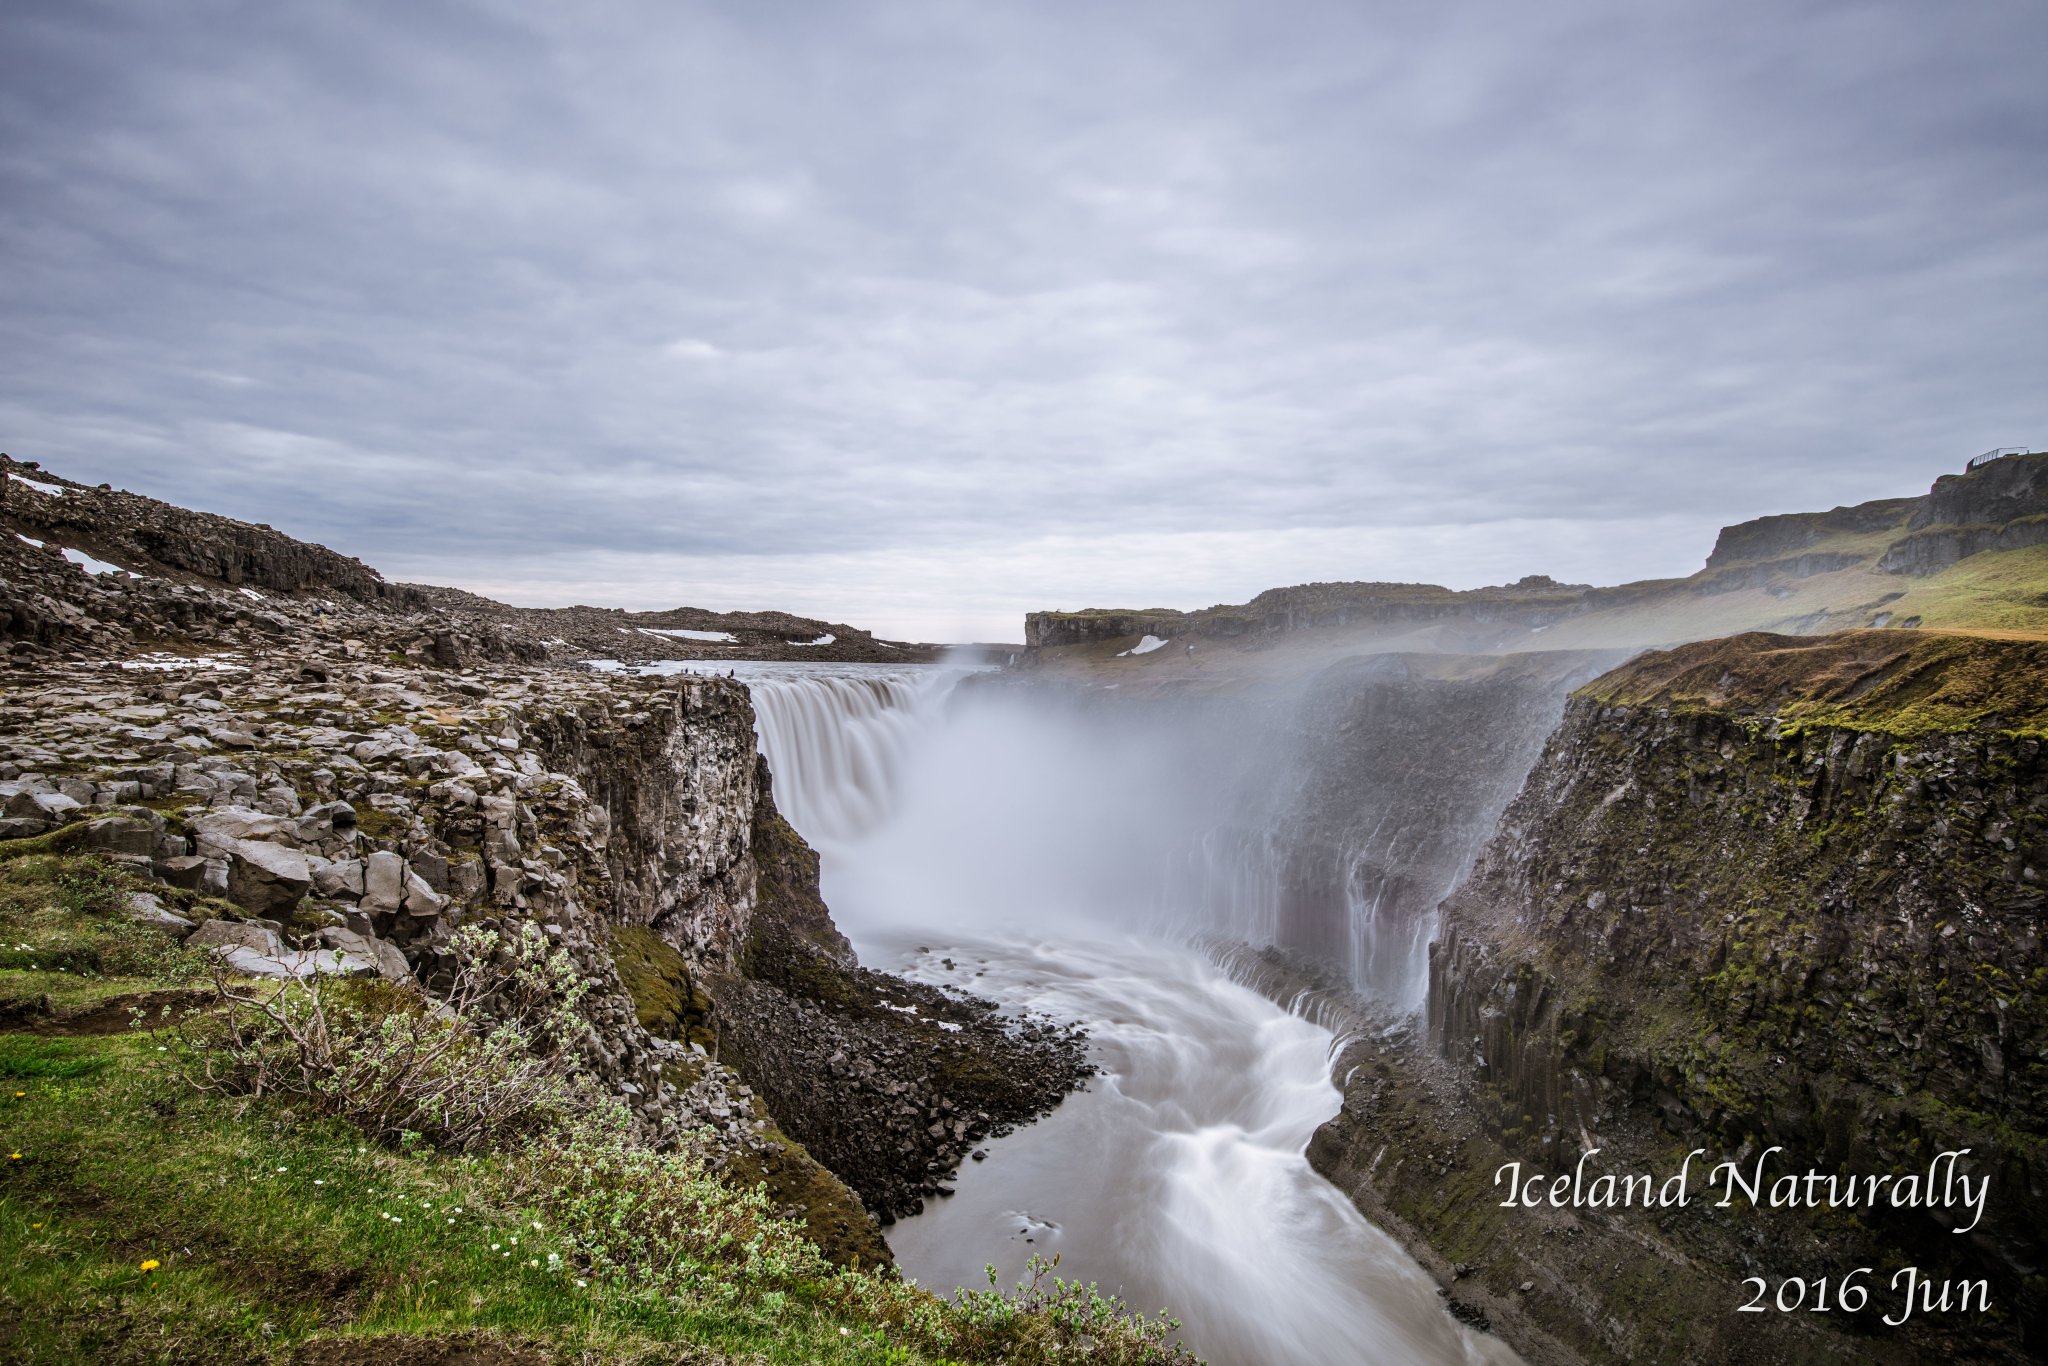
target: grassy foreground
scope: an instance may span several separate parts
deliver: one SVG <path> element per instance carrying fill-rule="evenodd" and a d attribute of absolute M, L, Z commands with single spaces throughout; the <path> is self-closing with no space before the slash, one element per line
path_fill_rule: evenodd
<path fill-rule="evenodd" d="M 762 1194 L 722 1184 L 689 1149 L 662 1155 L 621 1141 L 615 1115 L 600 1105 L 533 1136 L 455 1153 L 412 1142 L 388 1148 L 305 1096 L 199 1093 L 188 1082 L 202 1049 L 222 1046 L 205 1013 L 174 1025 L 161 1012 L 113 1032 L 64 1033 L 97 1013 L 96 1031 L 131 997 L 160 1002 L 168 985 L 191 991 L 195 967 L 165 941 L 138 956 L 132 929 L 104 912 L 124 874 L 68 858 L 7 859 L 0 848 L 0 932 L 20 959 L 41 960 L 62 944 L 64 971 L 40 961 L 0 972 L 0 1284 L 0 1361 L 46 1363 L 308 1363 L 777 1362 L 867 1363 L 1184 1361 L 1162 1319 L 1143 1324 L 1088 1288 L 1059 1282 L 1040 1266 L 1030 1287 L 939 1297 L 888 1275 L 834 1268 Z M 143 963 L 150 971 L 110 974 L 84 965 Z"/>

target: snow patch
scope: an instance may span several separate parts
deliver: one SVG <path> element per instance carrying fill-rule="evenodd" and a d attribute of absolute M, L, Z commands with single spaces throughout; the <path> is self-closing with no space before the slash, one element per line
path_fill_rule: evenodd
<path fill-rule="evenodd" d="M 67 549 L 63 551 L 64 558 L 71 562 L 83 566 L 88 573 L 96 575 L 112 573 L 120 574 L 127 572 L 120 566 L 96 559 L 79 550 Z"/>
<path fill-rule="evenodd" d="M 12 477 L 18 482 L 34 488 L 48 496 L 57 497 L 63 496 L 66 491 L 64 487 L 17 475 Z"/>
<path fill-rule="evenodd" d="M 40 549 L 46 544 L 42 541 L 24 536 L 16 532 L 17 538 L 31 546 Z"/>
<path fill-rule="evenodd" d="M 1150 634 L 1146 634 L 1138 645 L 1124 652 L 1119 652 L 1118 657 L 1124 657 L 1130 655 L 1142 655 L 1161 648 L 1169 642 Z"/>
<path fill-rule="evenodd" d="M 264 596 L 258 592 L 247 587 L 241 587 L 238 591 L 253 600 L 261 602 L 266 600 Z"/>
<path fill-rule="evenodd" d="M 786 643 L 791 645 L 807 647 L 814 647 L 832 644 L 836 637 L 831 633 L 827 633 L 815 640 L 807 641 L 791 641 Z"/>
<path fill-rule="evenodd" d="M 710 643 L 739 644 L 738 638 L 730 633 L 683 629 L 638 628 L 643 634 L 679 638 Z"/>

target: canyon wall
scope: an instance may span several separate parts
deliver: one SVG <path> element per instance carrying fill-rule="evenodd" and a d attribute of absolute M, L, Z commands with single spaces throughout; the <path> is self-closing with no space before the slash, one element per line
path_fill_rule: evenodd
<path fill-rule="evenodd" d="M 2039 914 L 2048 901 L 2048 646 L 2033 642 L 1859 631 L 1818 640 L 1752 635 L 1642 656 L 1578 692 L 1469 878 L 1445 903 L 1431 958 L 1427 1031 L 1352 1049 L 1343 1112 L 1316 1136 L 1311 1160 L 1444 1276 L 1458 1311 L 1490 1320 L 1536 1360 L 1820 1360 L 2031 1359 L 2044 1330 L 2043 1048 L 2048 1045 Z M 1747 1171 L 1770 1150 L 1766 1177 L 1805 1172 L 1903 1183 L 1941 1153 L 1967 1150 L 1954 1169 L 1993 1184 L 1982 1220 L 1951 1204 L 1831 1208 L 1503 1209 L 1492 1178 L 1507 1161 L 1554 1176 L 1597 1148 L 1590 1171 L 1675 1173 L 1694 1149 L 1696 1168 L 1733 1159 Z M 1893 1330 L 1869 1315 L 1737 1315 L 1746 1277 L 1839 1277 L 1862 1265 L 1879 1288 L 1907 1265 L 1936 1280 L 1988 1280 L 1992 1312 L 1922 1315 Z"/>

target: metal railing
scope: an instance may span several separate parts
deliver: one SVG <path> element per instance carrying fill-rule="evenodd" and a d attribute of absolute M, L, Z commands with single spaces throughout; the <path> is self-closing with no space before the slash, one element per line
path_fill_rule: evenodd
<path fill-rule="evenodd" d="M 2033 453 L 2026 447 L 2008 447 L 2006 448 L 1995 448 L 1968 461 L 1965 467 L 1966 474 L 1993 461 L 2015 455 L 2020 455 Z"/>

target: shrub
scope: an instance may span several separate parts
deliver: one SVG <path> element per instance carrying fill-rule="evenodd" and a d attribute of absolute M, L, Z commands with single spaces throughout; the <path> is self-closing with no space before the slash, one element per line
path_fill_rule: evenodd
<path fill-rule="evenodd" d="M 0 969 L 57 971 L 80 975 L 143 977 L 168 986 L 192 982 L 204 977 L 207 960 L 202 952 L 186 949 L 169 936 L 123 914 L 122 899 L 138 890 L 165 894 L 120 865 L 95 857 L 71 858 L 44 853 L 0 864 Z"/>
<path fill-rule="evenodd" d="M 868 1330 L 886 1360 L 908 1360 L 908 1347 L 934 1358 L 965 1361 L 1086 1362 L 1114 1366 L 1168 1366 L 1193 1360 L 1179 1345 L 1166 1342 L 1180 1324 L 1133 1314 L 1117 1299 L 1050 1275 L 1057 1263 L 1032 1258 L 1028 1281 L 1009 1294 L 995 1289 L 996 1272 L 989 1267 L 990 1291 L 962 1291 L 949 1301 L 885 1272 L 834 1269 L 794 1222 L 776 1216 L 765 1187 L 739 1191 L 708 1172 L 700 1130 L 686 1132 L 681 1149 L 665 1153 L 632 1144 L 618 1125 L 623 1117 L 594 1113 L 557 1141 L 528 1145 L 508 1171 L 507 1198 L 546 1213 L 577 1271 L 631 1296 L 683 1306 L 694 1300 L 728 1312 L 749 1301 L 772 1312 L 790 1295 L 828 1305 Z"/>
<path fill-rule="evenodd" d="M 415 985 L 320 976 L 260 986 L 231 986 L 216 968 L 214 986 L 224 1010 L 207 1021 L 181 1025 L 183 1079 L 197 1090 L 213 1094 L 283 1095 L 307 1103 L 314 1114 L 340 1117 L 380 1143 L 403 1146 L 415 1142 L 465 1151 L 545 1129 L 592 1108 L 595 1089 L 579 1074 L 571 1044 L 585 1028 L 572 1009 L 588 988 L 566 951 L 554 949 L 531 922 L 512 938 L 472 926 L 457 932 L 451 944 L 457 963 L 445 1002 L 432 999 Z"/>
<path fill-rule="evenodd" d="M 706 1165 L 700 1130 L 686 1131 L 681 1150 L 665 1153 L 634 1144 L 626 1135 L 623 1115 L 598 1112 L 559 1141 L 529 1145 L 515 1169 L 510 1194 L 548 1213 L 579 1260 L 592 1272 L 658 1295 L 719 1282 L 764 1290 L 786 1290 L 832 1276 L 833 1268 L 794 1222 L 777 1217 L 765 1189 L 741 1190 L 717 1180 Z"/>

